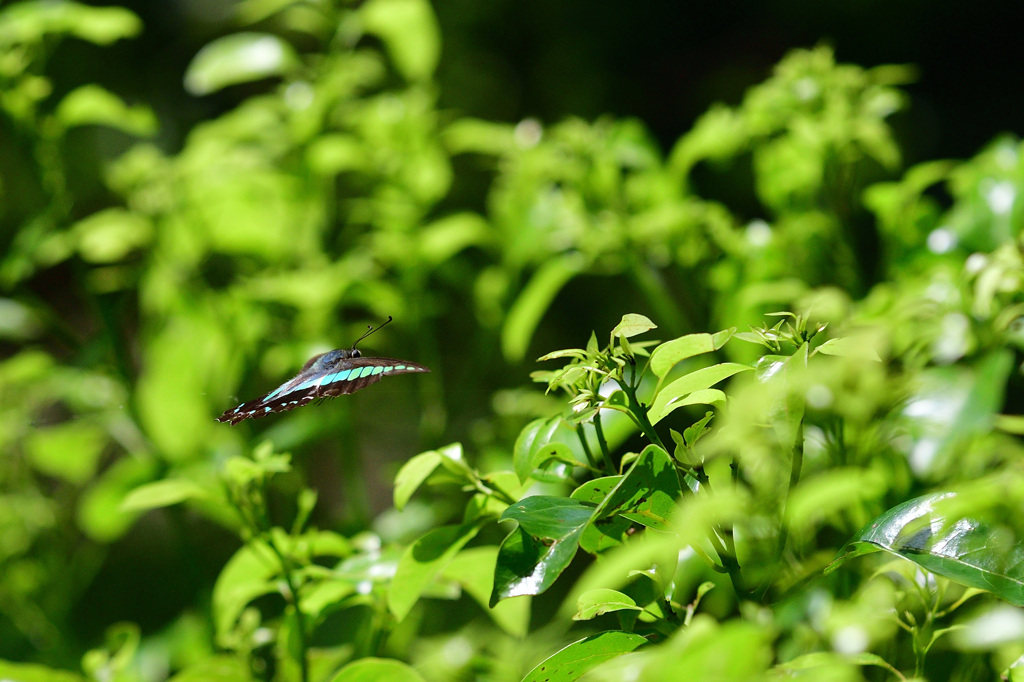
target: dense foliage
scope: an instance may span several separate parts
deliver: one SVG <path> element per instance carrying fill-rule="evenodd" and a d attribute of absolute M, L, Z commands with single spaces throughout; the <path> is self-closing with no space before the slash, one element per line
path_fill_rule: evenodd
<path fill-rule="evenodd" d="M 0 680 L 269 680 L 672 680 L 825 679 L 1024 679 L 1024 532 L 1019 352 L 1024 346 L 1024 160 L 1020 141 L 1002 136 L 967 162 L 933 162 L 904 169 L 889 118 L 906 105 L 906 68 L 838 65 L 827 48 L 793 52 L 736 107 L 714 106 L 664 155 L 638 120 L 496 123 L 438 110 L 434 79 L 442 39 L 427 0 L 369 0 L 359 6 L 284 0 L 240 3 L 239 32 L 206 45 L 183 76 L 195 97 L 233 90 L 238 105 L 192 129 L 180 150 L 162 148 L 155 113 L 92 82 L 55 94 L 47 60 L 65 39 L 105 46 L 138 35 L 140 20 L 124 8 L 27 1 L 0 7 L 0 444 Z M 397 322 L 369 339 L 379 353 L 429 365 L 432 373 L 390 379 L 359 394 L 232 427 L 213 421 L 221 411 L 280 383 L 316 353 L 346 344 L 388 314 Z"/>

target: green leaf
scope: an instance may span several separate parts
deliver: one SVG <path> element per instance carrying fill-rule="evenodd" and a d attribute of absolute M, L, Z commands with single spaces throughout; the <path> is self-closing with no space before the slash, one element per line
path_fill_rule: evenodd
<path fill-rule="evenodd" d="M 440 54 L 441 43 L 440 28 L 430 3 L 425 0 L 370 0 L 360 7 L 359 14 L 367 31 L 376 35 L 382 39 L 397 70 L 409 81 L 424 81 L 429 79 L 436 69 Z"/>
<path fill-rule="evenodd" d="M 446 216 L 423 227 L 418 232 L 420 256 L 429 264 L 436 266 L 448 260 L 456 254 L 471 246 L 482 244 L 488 240 L 490 225 L 477 213 L 464 212 Z"/>
<path fill-rule="evenodd" d="M 489 598 L 493 588 L 493 581 L 498 554 L 498 546 L 482 546 L 462 550 L 442 571 L 443 576 L 460 584 L 465 590 L 505 632 L 518 637 L 525 636 L 529 630 L 530 610 L 530 599 L 513 599 L 503 600 L 489 609 Z"/>
<path fill-rule="evenodd" d="M 397 660 L 368 657 L 350 663 L 340 670 L 335 676 L 331 678 L 331 682 L 399 682 L 425 682 L 423 677 L 408 665 Z"/>
<path fill-rule="evenodd" d="M 81 496 L 77 512 L 77 521 L 81 529 L 91 538 L 99 542 L 109 543 L 118 538 L 128 530 L 138 517 L 138 513 L 126 512 L 121 505 L 129 491 L 156 478 L 158 466 L 157 462 L 131 457 L 125 457 L 116 461 L 103 472 Z"/>
<path fill-rule="evenodd" d="M 466 117 L 463 117 L 451 123 L 441 134 L 446 147 L 451 154 L 478 153 L 496 156 L 513 150 L 516 146 L 514 127 L 506 123 L 500 123 Z"/>
<path fill-rule="evenodd" d="M 675 365 L 688 358 L 720 349 L 735 333 L 735 327 L 712 335 L 704 333 L 686 335 L 663 343 L 653 350 L 651 355 L 650 364 L 651 371 L 660 378 L 664 378 Z"/>
<path fill-rule="evenodd" d="M 707 412 L 704 417 L 685 429 L 682 435 L 684 441 L 687 446 L 692 448 L 708 431 L 707 424 L 714 416 L 714 412 Z"/>
<path fill-rule="evenodd" d="M 97 212 L 75 223 L 70 230 L 76 239 L 78 250 L 84 261 L 98 264 L 119 262 L 133 252 L 150 244 L 154 235 L 153 225 L 141 215 L 121 208 L 111 208 Z"/>
<path fill-rule="evenodd" d="M 570 563 L 577 550 L 579 538 L 591 516 L 594 508 L 572 499 L 557 497 L 535 496 L 526 498 L 508 507 L 500 520 L 516 520 L 520 525 L 502 542 L 496 563 L 494 586 L 489 602 L 491 606 L 508 597 L 540 594 L 549 588 Z"/>
<path fill-rule="evenodd" d="M 139 136 L 153 136 L 157 131 L 158 126 L 156 117 L 148 107 L 138 105 L 130 107 L 118 96 L 95 84 L 78 87 L 66 95 L 58 105 L 55 111 L 55 118 L 66 128 L 88 125 L 102 125 Z"/>
<path fill-rule="evenodd" d="M 851 538 L 824 572 L 829 573 L 851 558 L 875 551 L 883 550 L 907 559 L 932 572 L 964 585 L 988 591 L 1018 606 L 1024 606 L 1024 545 L 1013 542 L 987 524 L 975 519 L 945 516 L 943 506 L 958 497 L 957 493 L 941 492 L 918 497 L 891 508 L 872 521 Z"/>
<path fill-rule="evenodd" d="M 241 657 L 226 654 L 211 656 L 189 666 L 169 679 L 168 682 L 252 682 L 252 676 L 250 670 Z"/>
<path fill-rule="evenodd" d="M 601 521 L 615 514 L 619 514 L 638 523 L 659 530 L 669 530 L 669 520 L 675 512 L 677 501 L 682 495 L 682 490 L 675 466 L 667 453 L 658 446 L 651 444 L 643 450 L 628 471 L 594 511 L 592 525 L 599 529 Z"/>
<path fill-rule="evenodd" d="M 122 510 L 129 511 L 135 511 L 152 509 L 174 505 L 192 499 L 204 498 L 208 496 L 207 491 L 192 480 L 170 478 L 144 485 L 132 490 L 124 499 L 121 505 Z"/>
<path fill-rule="evenodd" d="M 594 667 L 618 656 L 632 651 L 646 643 L 646 639 L 640 635 L 617 631 L 605 631 L 575 642 L 565 647 L 539 664 L 524 677 L 522 682 L 572 682 Z"/>
<path fill-rule="evenodd" d="M 579 466 L 580 462 L 575 458 L 569 446 L 564 443 L 558 442 L 551 442 L 536 449 L 533 454 L 531 460 L 531 471 L 541 467 L 551 461 L 555 461 L 567 464 L 571 466 Z"/>
<path fill-rule="evenodd" d="M 280 566 L 270 549 L 262 544 L 254 543 L 240 548 L 223 568 L 215 583 L 211 599 L 215 632 L 219 642 L 229 635 L 243 610 L 253 600 L 261 596 L 278 592 L 279 587 L 274 578 L 280 574 Z M 253 547 L 260 547 L 262 551 L 257 552 Z"/>
<path fill-rule="evenodd" d="M 740 372 L 752 370 L 750 366 L 734 363 L 723 363 L 694 371 L 670 383 L 662 388 L 655 397 L 648 412 L 649 419 L 655 424 L 677 407 L 677 403 L 691 393 L 708 388 Z M 709 394 L 699 402 L 713 397 Z"/>
<path fill-rule="evenodd" d="M 65 34 L 77 37 L 95 44 L 108 45 L 118 40 L 138 35 L 143 27 L 141 20 L 130 10 L 120 7 L 92 7 L 78 2 L 25 2 L 4 7 L 0 15 L 0 34 L 5 42 L 38 43 L 48 34 L 59 35 Z"/>
<path fill-rule="evenodd" d="M 531 422 L 522 430 L 517 438 L 513 448 L 513 461 L 516 473 L 521 482 L 526 480 L 535 468 L 534 462 L 538 457 L 537 453 L 550 444 L 555 433 L 561 425 L 561 417 L 540 418 Z"/>
<path fill-rule="evenodd" d="M 864 652 L 858 654 L 844 655 L 832 652 L 816 652 L 802 655 L 788 661 L 775 666 L 775 670 L 784 671 L 798 671 L 826 667 L 836 667 L 843 668 L 850 665 L 863 666 L 875 666 L 884 668 L 895 674 L 898 674 L 896 669 L 884 659 L 876 654 Z"/>
<path fill-rule="evenodd" d="M 576 253 L 569 253 L 545 261 L 534 274 L 512 305 L 505 320 L 501 336 L 501 345 L 504 356 L 510 361 L 517 362 L 523 358 L 538 323 L 560 290 L 575 276 L 582 270 L 584 263 L 583 257 Z"/>
<path fill-rule="evenodd" d="M 623 543 L 629 530 L 633 525 L 632 521 L 620 515 L 614 515 L 600 519 L 597 523 L 588 524 L 580 538 L 579 543 L 580 547 L 589 553 L 597 554 Z M 623 476 L 609 476 L 592 480 L 580 486 L 571 494 L 571 498 L 586 503 L 600 505 L 621 480 Z"/>
<path fill-rule="evenodd" d="M 400 469 L 396 475 L 394 483 L 394 504 L 397 509 L 401 510 L 419 487 L 434 471 L 442 463 L 442 456 L 437 450 L 431 450 L 417 455 L 406 462 Z"/>
<path fill-rule="evenodd" d="M 573 616 L 573 620 L 590 620 L 606 613 L 623 610 L 643 611 L 633 599 L 627 595 L 615 590 L 603 588 L 598 588 L 583 593 L 577 600 L 577 613 Z"/>
<path fill-rule="evenodd" d="M 99 425 L 85 421 L 77 421 L 31 430 L 25 441 L 25 447 L 34 468 L 43 473 L 77 484 L 81 484 L 88 480 L 95 472 L 104 449 L 108 442 L 107 435 Z"/>
<path fill-rule="evenodd" d="M 867 339 L 857 336 L 830 339 L 816 348 L 816 352 L 828 355 L 881 362 L 881 358 Z"/>
<path fill-rule="evenodd" d="M 442 527 L 431 530 L 408 547 L 402 555 L 388 592 L 388 608 L 398 621 L 403 620 L 429 585 L 444 568 L 479 531 L 480 525 L 475 523 L 463 525 Z"/>
<path fill-rule="evenodd" d="M 623 316 L 620 322 L 611 330 L 611 338 L 617 337 L 628 338 L 639 335 L 657 327 L 650 319 L 643 315 L 630 313 Z"/>
<path fill-rule="evenodd" d="M 73 672 L 51 668 L 39 664 L 19 663 L 0 661 L 0 680 L 15 682 L 86 682 L 86 678 Z"/>
<path fill-rule="evenodd" d="M 193 95 L 206 95 L 229 86 L 255 81 L 270 77 L 287 75 L 297 69 L 301 63 L 294 49 L 287 42 L 271 34 L 242 32 L 226 36 L 213 41 L 201 49 L 188 66 L 184 79 L 186 89 Z"/>

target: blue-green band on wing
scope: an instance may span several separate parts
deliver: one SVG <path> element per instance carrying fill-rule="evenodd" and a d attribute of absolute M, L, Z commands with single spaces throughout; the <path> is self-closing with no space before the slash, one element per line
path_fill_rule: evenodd
<path fill-rule="evenodd" d="M 249 418 L 258 418 L 269 414 L 291 410 L 314 400 L 352 393 L 380 380 L 386 374 L 429 372 L 428 368 L 408 361 L 373 357 L 363 357 L 353 349 L 339 349 L 310 359 L 299 374 L 259 399 L 247 402 L 224 412 L 216 421 L 234 424 Z"/>

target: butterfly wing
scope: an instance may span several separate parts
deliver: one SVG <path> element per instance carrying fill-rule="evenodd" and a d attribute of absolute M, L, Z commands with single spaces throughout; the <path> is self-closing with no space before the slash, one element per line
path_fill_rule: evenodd
<path fill-rule="evenodd" d="M 248 418 L 257 418 L 273 413 L 288 411 L 317 399 L 353 393 L 379 380 L 387 374 L 399 374 L 431 371 L 422 365 L 402 360 L 374 357 L 359 357 L 355 358 L 344 358 L 320 371 L 310 371 L 316 357 L 307 362 L 303 370 L 295 377 L 259 399 L 247 402 L 223 413 L 217 421 L 235 424 Z"/>

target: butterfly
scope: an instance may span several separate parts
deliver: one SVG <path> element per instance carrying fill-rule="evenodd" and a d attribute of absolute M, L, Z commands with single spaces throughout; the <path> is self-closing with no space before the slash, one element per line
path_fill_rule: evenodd
<path fill-rule="evenodd" d="M 352 393 L 380 380 L 385 375 L 421 372 L 430 372 L 428 368 L 409 361 L 377 357 L 363 357 L 355 345 L 393 320 L 389 315 L 388 320 L 375 329 L 371 326 L 349 349 L 335 349 L 309 359 L 296 376 L 262 397 L 242 404 L 223 413 L 217 420 L 234 425 L 246 419 L 263 417 L 268 414 L 287 411 L 306 404 L 314 400 Z"/>

